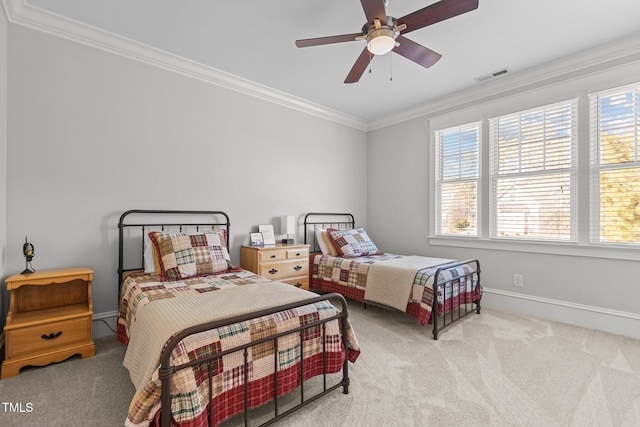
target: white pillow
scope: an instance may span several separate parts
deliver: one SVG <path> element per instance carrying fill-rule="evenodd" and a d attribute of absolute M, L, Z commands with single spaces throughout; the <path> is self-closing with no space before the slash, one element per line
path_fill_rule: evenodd
<path fill-rule="evenodd" d="M 325 241 L 322 236 L 322 233 L 326 231 L 326 230 L 316 226 L 315 231 L 315 236 L 317 243 L 317 244 L 320 249 L 322 254 L 325 255 L 330 255 L 331 253 Z"/>
<path fill-rule="evenodd" d="M 148 232 L 144 236 L 144 250 L 143 254 L 144 264 L 144 274 L 153 274 L 155 271 L 155 267 L 153 257 L 153 246 L 150 240 Z"/>

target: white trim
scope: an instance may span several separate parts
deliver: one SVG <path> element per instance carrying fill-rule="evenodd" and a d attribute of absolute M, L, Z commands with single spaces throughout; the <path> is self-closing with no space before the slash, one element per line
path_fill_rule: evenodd
<path fill-rule="evenodd" d="M 429 245 L 480 249 L 501 250 L 513 252 L 535 253 L 561 255 L 622 260 L 640 261 L 640 250 L 636 247 L 631 248 L 617 247 L 605 247 L 605 245 L 570 243 L 564 243 L 536 241 L 521 241 L 506 239 L 490 239 L 467 237 L 452 237 L 430 236 L 427 238 Z"/>
<path fill-rule="evenodd" d="M 114 311 L 99 313 L 94 313 L 92 319 L 93 321 L 116 317 L 118 316 L 118 311 Z"/>
<path fill-rule="evenodd" d="M 111 312 L 94 313 L 92 321 L 92 331 L 93 339 L 96 339 L 114 335 L 117 330 L 117 323 L 118 311 L 109 311 Z"/>
<path fill-rule="evenodd" d="M 198 79 L 354 128 L 363 131 L 371 131 L 420 117 L 443 113 L 522 92 L 535 90 L 541 86 L 549 85 L 562 81 L 568 81 L 596 73 L 605 69 L 640 60 L 640 47 L 637 42 L 637 34 L 608 44 L 522 71 L 511 73 L 499 79 L 486 81 L 480 84 L 439 98 L 413 108 L 400 111 L 377 120 L 367 121 L 256 83 L 134 41 L 61 16 L 27 4 L 25 0 L 0 0 L 10 22 L 126 57 L 161 68 Z"/>
<path fill-rule="evenodd" d="M 1 0 L 10 22 L 118 55 L 232 90 L 245 94 L 363 131 L 367 131 L 367 124 L 366 120 L 343 113 L 298 97 L 279 91 L 182 57 L 152 47 L 118 35 L 44 10 L 19 0 Z"/>
<path fill-rule="evenodd" d="M 495 80 L 489 80 L 472 87 L 435 99 L 425 104 L 389 115 L 383 118 L 369 122 L 368 129 L 370 131 L 411 120 L 418 117 L 439 115 L 513 95 L 537 90 L 542 86 L 552 85 L 559 82 L 567 82 L 600 72 L 610 68 L 634 62 L 640 61 L 640 46 L 638 42 L 638 34 L 633 35 L 607 44 L 521 71 L 512 73 Z"/>
<path fill-rule="evenodd" d="M 521 315 L 523 314 L 596 330 L 622 335 L 640 340 L 640 314 L 615 310 L 534 296 L 483 287 L 482 305 L 488 307 Z"/>
<path fill-rule="evenodd" d="M 1 0 L 8 21 L 12 21 L 13 16 L 19 13 L 20 9 L 22 9 L 25 0 Z"/>

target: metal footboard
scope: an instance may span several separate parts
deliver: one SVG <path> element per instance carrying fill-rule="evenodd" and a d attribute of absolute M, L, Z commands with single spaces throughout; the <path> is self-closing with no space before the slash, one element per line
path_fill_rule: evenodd
<path fill-rule="evenodd" d="M 211 322 L 186 329 L 172 337 L 165 345 L 161 355 L 161 364 L 159 372 L 159 377 L 161 381 L 161 426 L 170 426 L 172 422 L 171 407 L 171 384 L 173 375 L 184 369 L 189 369 L 197 365 L 206 366 L 208 377 L 208 426 L 217 425 L 221 420 L 216 420 L 213 411 L 213 401 L 215 397 L 213 393 L 213 381 L 215 361 L 225 355 L 240 351 L 244 358 L 243 370 L 244 406 L 243 418 L 245 427 L 249 424 L 248 401 L 249 384 L 247 380 L 248 374 L 248 349 L 253 346 L 273 341 L 274 351 L 274 413 L 274 417 L 260 425 L 269 425 L 341 386 L 345 395 L 349 393 L 348 359 L 348 313 L 346 300 L 340 294 L 332 293 L 299 302 L 284 305 L 219 321 Z M 174 349 L 186 337 L 202 332 L 238 323 L 330 299 L 339 300 L 341 305 L 340 312 L 333 316 L 323 319 L 266 337 L 226 350 L 202 357 L 181 365 L 171 366 L 171 355 Z M 299 366 L 300 378 L 300 402 L 293 407 L 281 413 L 278 403 L 278 337 L 299 333 L 301 349 Z M 305 331 L 317 327 L 322 327 L 322 372 L 322 391 L 305 399 L 304 390 L 304 351 L 303 338 Z M 342 368 L 342 380 L 334 385 L 327 385 L 326 359 L 326 323 L 338 319 L 341 323 L 343 349 L 345 353 Z"/>
<path fill-rule="evenodd" d="M 432 315 L 433 333 L 434 340 L 437 340 L 439 331 L 455 323 L 474 311 L 479 315 L 481 310 L 480 301 L 482 294 L 482 288 L 480 278 L 480 262 L 476 259 L 469 260 L 452 263 L 441 266 L 434 274 L 433 289 L 434 289 Z M 464 265 L 475 265 L 475 269 L 464 274 L 446 279 L 441 279 L 445 271 L 448 271 Z M 443 310 L 442 323 L 439 327 L 439 306 L 438 295 L 442 293 L 442 304 Z M 454 291 L 458 291 L 456 295 Z"/>

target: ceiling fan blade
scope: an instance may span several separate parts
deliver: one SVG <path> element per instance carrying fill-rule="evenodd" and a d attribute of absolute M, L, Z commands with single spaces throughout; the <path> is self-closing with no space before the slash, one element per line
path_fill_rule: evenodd
<path fill-rule="evenodd" d="M 364 35 L 361 33 L 355 33 L 351 34 L 348 34 L 316 38 L 296 40 L 295 45 L 300 48 L 302 47 L 306 47 L 322 45 L 352 41 L 356 41 L 356 37 Z"/>
<path fill-rule="evenodd" d="M 346 78 L 344 83 L 354 83 L 358 82 L 374 55 L 365 47 L 353 66 Z"/>
<path fill-rule="evenodd" d="M 365 15 L 367 19 L 367 23 L 372 23 L 376 17 L 378 19 L 385 24 L 387 21 L 387 16 L 384 3 L 384 0 L 361 0 L 361 2 Z"/>
<path fill-rule="evenodd" d="M 426 68 L 428 68 L 440 60 L 441 56 L 440 54 L 421 45 L 401 35 L 396 38 L 396 40 L 400 44 L 394 47 L 393 51 L 418 64 Z"/>
<path fill-rule="evenodd" d="M 416 11 L 396 20 L 396 24 L 405 24 L 407 27 L 403 34 L 428 26 L 476 9 L 478 8 L 479 0 L 442 0 L 424 8 Z"/>

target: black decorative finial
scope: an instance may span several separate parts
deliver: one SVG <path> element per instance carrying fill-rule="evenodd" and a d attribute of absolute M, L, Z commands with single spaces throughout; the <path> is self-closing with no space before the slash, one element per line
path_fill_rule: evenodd
<path fill-rule="evenodd" d="M 35 272 L 31 264 L 31 262 L 35 254 L 34 250 L 34 246 L 28 242 L 27 236 L 25 236 L 25 242 L 23 246 L 23 254 L 26 260 L 26 269 L 20 274 L 30 274 Z"/>

